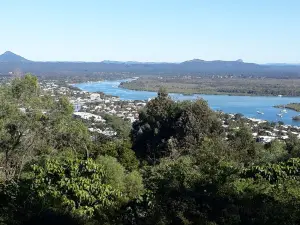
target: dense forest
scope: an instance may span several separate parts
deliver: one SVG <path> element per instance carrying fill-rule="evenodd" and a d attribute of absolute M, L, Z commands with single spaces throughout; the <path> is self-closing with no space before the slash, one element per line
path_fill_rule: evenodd
<path fill-rule="evenodd" d="M 300 103 L 288 103 L 290 104 L 283 105 L 279 105 L 275 106 L 276 108 L 289 109 L 299 112 L 300 112 Z"/>
<path fill-rule="evenodd" d="M 292 135 L 285 141 L 274 141 L 265 145 L 256 142 L 240 115 L 235 117 L 239 128 L 226 135 L 220 121 L 221 114 L 210 109 L 206 101 L 200 99 L 196 101 L 173 102 L 164 89 L 160 89 L 156 98 L 148 102 L 144 109 L 140 111 L 138 120 L 131 125 L 107 118 L 121 134 L 116 137 L 111 138 L 95 133 L 90 133 L 84 123 L 72 116 L 73 108 L 65 96 L 55 98 L 42 91 L 36 77 L 27 75 L 0 86 L 0 224 L 86 224 L 155 225 L 180 224 L 184 225 L 193 224 L 219 225 L 238 224 L 244 225 L 257 224 L 300 224 L 300 141 Z"/>
<path fill-rule="evenodd" d="M 261 96 L 276 96 L 280 95 L 285 96 L 300 96 L 300 79 L 270 78 L 263 77 L 219 76 L 208 77 L 204 76 L 172 76 L 166 77 L 158 76 L 143 76 L 136 80 L 121 83 L 121 87 L 134 90 L 158 91 L 161 86 L 165 86 L 170 93 L 195 94 L 206 94 L 227 95 L 242 96 L 240 95 Z"/>

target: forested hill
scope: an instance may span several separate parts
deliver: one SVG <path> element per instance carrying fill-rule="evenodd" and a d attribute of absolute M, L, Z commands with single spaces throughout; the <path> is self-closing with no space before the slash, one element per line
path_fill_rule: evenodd
<path fill-rule="evenodd" d="M 253 63 L 246 63 L 241 60 L 233 61 L 223 61 L 219 60 L 213 61 L 207 61 L 196 59 L 185 61 L 181 63 L 155 63 L 133 62 L 104 61 L 100 62 L 44 62 L 30 61 L 11 52 L 6 52 L 0 56 L 0 74 L 4 75 L 16 71 L 22 71 L 23 73 L 30 72 L 40 75 L 63 74 L 91 74 L 97 72 L 126 72 L 140 74 L 149 74 L 153 73 L 168 74 L 191 74 L 214 75 L 240 75 L 278 77 L 296 77 L 300 76 L 300 65 L 287 65 L 283 66 L 273 65 L 261 65 Z"/>
<path fill-rule="evenodd" d="M 89 129 L 89 125 L 96 120 L 83 120 L 73 116 L 73 106 L 66 96 L 58 94 L 54 96 L 40 86 L 37 78 L 29 74 L 14 79 L 0 87 L 0 225 L 176 225 L 300 225 L 300 140 L 293 130 L 285 130 L 283 123 L 255 123 L 239 114 L 231 115 L 213 111 L 203 99 L 192 101 L 173 101 L 164 88 L 159 89 L 156 97 L 151 100 L 139 111 L 137 120 L 131 124 L 113 117 L 104 117 L 107 122 L 112 124 L 117 135 L 107 136 Z M 254 131 L 267 136 L 267 131 L 276 132 L 282 137 L 265 144 L 253 137 Z"/>

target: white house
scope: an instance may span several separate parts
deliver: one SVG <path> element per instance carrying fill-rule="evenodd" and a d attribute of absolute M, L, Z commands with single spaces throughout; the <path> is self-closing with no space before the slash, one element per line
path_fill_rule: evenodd
<path fill-rule="evenodd" d="M 90 96 L 90 99 L 93 101 L 102 99 L 101 98 L 99 93 L 92 93 Z"/>
<path fill-rule="evenodd" d="M 93 116 L 94 118 L 94 120 L 97 121 L 101 122 L 105 122 L 105 121 L 101 116 L 90 113 L 84 112 L 74 112 L 73 115 L 80 117 L 83 119 L 90 120 Z"/>

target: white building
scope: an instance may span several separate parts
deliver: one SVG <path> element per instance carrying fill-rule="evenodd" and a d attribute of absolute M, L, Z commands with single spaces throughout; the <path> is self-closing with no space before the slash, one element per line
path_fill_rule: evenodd
<path fill-rule="evenodd" d="M 98 93 L 91 93 L 90 98 L 92 101 L 99 100 L 101 100 L 100 94 Z"/>
<path fill-rule="evenodd" d="M 83 119 L 88 120 L 92 119 L 94 116 L 94 120 L 100 122 L 105 122 L 105 120 L 100 116 L 95 114 L 84 112 L 74 112 L 73 115 L 77 116 Z"/>

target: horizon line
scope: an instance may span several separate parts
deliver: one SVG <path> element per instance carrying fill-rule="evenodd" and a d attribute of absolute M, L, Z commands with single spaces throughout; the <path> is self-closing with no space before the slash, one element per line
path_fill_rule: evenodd
<path fill-rule="evenodd" d="M 277 66 L 284 65 L 300 65 L 300 62 L 286 62 L 280 63 L 276 62 L 268 63 L 270 62 L 262 63 L 244 61 L 243 59 L 229 60 L 216 59 L 212 60 L 207 60 L 196 58 L 186 60 L 182 61 L 148 61 L 128 60 L 110 60 L 106 59 L 99 61 L 90 61 L 78 60 L 74 61 L 64 60 L 41 60 L 43 61 L 35 60 L 31 60 L 24 57 L 11 51 L 5 51 L 4 53 L 0 54 L 0 56 L 1 56 L 8 53 L 19 57 L 23 58 L 24 62 L 28 61 L 29 62 L 33 62 L 54 63 L 104 63 L 112 63 L 110 64 L 118 63 L 122 63 L 143 64 L 178 64 L 186 62 L 194 61 L 211 62 L 219 62 L 217 61 L 226 62 L 237 62 L 253 64 L 262 65 L 279 65 Z"/>

